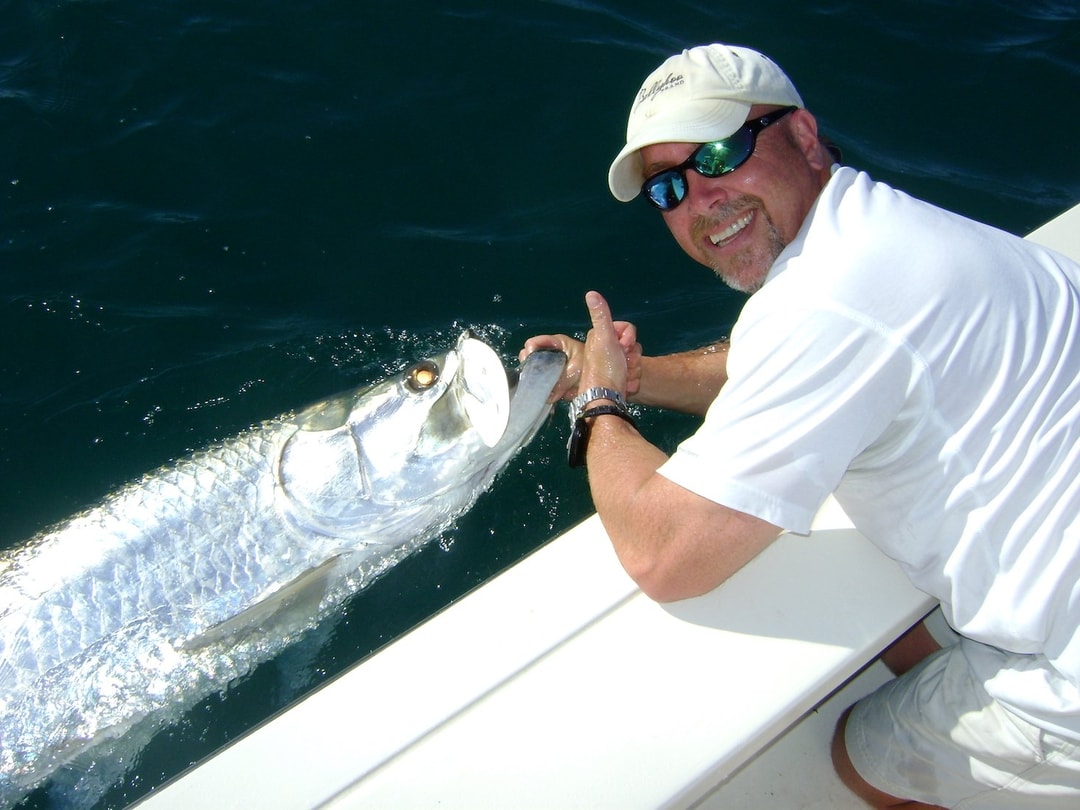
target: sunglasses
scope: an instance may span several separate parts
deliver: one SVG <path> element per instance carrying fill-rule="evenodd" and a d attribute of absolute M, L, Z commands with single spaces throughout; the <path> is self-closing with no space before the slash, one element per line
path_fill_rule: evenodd
<path fill-rule="evenodd" d="M 688 191 L 685 170 L 690 169 L 707 178 L 715 178 L 731 172 L 743 165 L 754 152 L 757 135 L 763 130 L 798 108 L 790 106 L 749 121 L 727 138 L 702 144 L 683 163 L 660 172 L 646 179 L 642 186 L 642 192 L 651 205 L 664 212 L 671 211 L 681 203 Z"/>

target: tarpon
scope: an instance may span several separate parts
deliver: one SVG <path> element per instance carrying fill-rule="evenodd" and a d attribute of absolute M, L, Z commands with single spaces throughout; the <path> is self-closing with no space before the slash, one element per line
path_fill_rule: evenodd
<path fill-rule="evenodd" d="M 82 761 L 135 726 L 169 719 L 281 651 L 372 580 L 438 534 L 475 501 L 514 454 L 532 438 L 550 410 L 548 398 L 566 362 L 562 352 L 533 352 L 516 375 L 507 373 L 493 348 L 466 332 L 446 354 L 417 363 L 389 380 L 337 396 L 268 422 L 125 486 L 94 507 L 0 556 L 0 807 L 10 806 L 77 756 Z"/>

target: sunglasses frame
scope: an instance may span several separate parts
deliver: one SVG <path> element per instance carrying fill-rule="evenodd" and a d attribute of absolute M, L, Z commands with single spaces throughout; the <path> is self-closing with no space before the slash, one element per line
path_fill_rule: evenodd
<path fill-rule="evenodd" d="M 757 135 L 767 127 L 799 108 L 794 106 L 788 106 L 748 121 L 728 137 L 700 144 L 683 163 L 658 172 L 646 179 L 642 185 L 641 192 L 650 205 L 664 213 L 675 209 L 685 198 L 687 190 L 686 170 L 691 169 L 705 178 L 716 178 L 732 172 L 743 165 L 755 152 Z M 719 171 L 710 167 L 711 161 L 703 160 L 703 154 L 719 150 L 726 150 L 740 141 L 745 141 L 746 152 L 734 162 L 724 162 Z"/>

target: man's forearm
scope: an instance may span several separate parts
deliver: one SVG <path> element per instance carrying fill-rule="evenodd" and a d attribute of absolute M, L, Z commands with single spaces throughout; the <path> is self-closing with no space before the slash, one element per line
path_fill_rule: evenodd
<path fill-rule="evenodd" d="M 779 535 L 779 527 L 698 496 L 656 473 L 668 457 L 623 420 L 607 415 L 594 418 L 587 451 L 589 483 L 595 506 L 621 564 L 645 594 L 656 600 L 667 602 L 699 595 L 719 585 Z"/>
<path fill-rule="evenodd" d="M 642 357 L 640 389 L 631 397 L 634 402 L 648 406 L 661 407 L 693 414 L 703 415 L 716 397 L 727 378 L 726 368 L 728 343 L 725 339 L 708 346 L 680 353 L 655 357 Z"/>

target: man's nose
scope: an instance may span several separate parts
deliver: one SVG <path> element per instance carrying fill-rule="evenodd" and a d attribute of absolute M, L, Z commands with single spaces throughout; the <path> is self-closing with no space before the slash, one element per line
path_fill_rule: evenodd
<path fill-rule="evenodd" d="M 687 170 L 686 175 L 687 192 L 684 201 L 694 212 L 703 213 L 713 208 L 718 204 L 726 203 L 730 196 L 730 191 L 722 178 L 711 178 L 705 177 L 692 170 Z"/>

